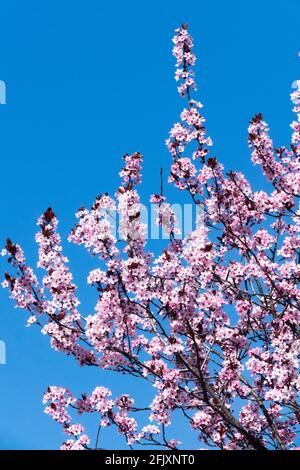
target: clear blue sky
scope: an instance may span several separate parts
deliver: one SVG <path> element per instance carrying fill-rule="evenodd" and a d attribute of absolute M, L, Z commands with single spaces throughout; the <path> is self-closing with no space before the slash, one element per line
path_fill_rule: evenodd
<path fill-rule="evenodd" d="M 300 0 L 205 1 L 201 0 L 127 1 L 29 0 L 22 2 L 15 0 L 0 0 L 0 78 L 7 84 L 7 104 L 0 107 L 0 144 L 1 166 L 0 237 L 3 242 L 7 236 L 22 244 L 31 263 L 36 263 L 36 246 L 34 240 L 37 217 L 51 204 L 59 218 L 62 233 L 65 237 L 74 223 L 74 213 L 80 205 L 89 205 L 99 192 L 114 191 L 118 183 L 118 174 L 122 154 L 138 150 L 145 155 L 143 193 L 145 197 L 158 188 L 160 165 L 167 169 L 170 161 L 164 142 L 170 127 L 176 120 L 183 104 L 176 91 L 171 43 L 172 32 L 181 22 L 188 22 L 196 45 L 199 97 L 204 103 L 208 129 L 215 143 L 215 153 L 228 169 L 238 169 L 248 174 L 256 188 L 264 183 L 257 170 L 252 169 L 246 142 L 247 124 L 253 114 L 262 111 L 270 124 L 276 145 L 288 143 L 292 116 L 289 98 L 292 82 L 300 76 L 300 65 L 297 54 L 300 49 Z M 69 358 L 50 350 L 48 342 L 35 328 L 26 329 L 24 312 L 15 310 L 5 291 L 0 289 L 0 338 L 7 343 L 7 365 L 0 367 L 0 448 L 22 449 L 57 448 L 63 439 L 59 427 L 43 414 L 41 399 L 44 390 L 51 384 L 67 386 L 76 392 L 89 392 L 98 384 L 109 386 L 116 392 L 137 392 L 136 384 L 107 372 L 80 368 Z M 66 252 L 70 258 L 86 315 L 92 312 L 95 299 L 94 293 L 84 287 L 90 260 L 83 250 L 66 243 Z M 186 448 L 197 445 L 177 423 L 178 430 L 169 437 L 181 436 Z M 122 442 L 107 435 L 102 442 L 104 447 L 120 447 Z M 150 399 L 151 391 L 143 391 Z"/>

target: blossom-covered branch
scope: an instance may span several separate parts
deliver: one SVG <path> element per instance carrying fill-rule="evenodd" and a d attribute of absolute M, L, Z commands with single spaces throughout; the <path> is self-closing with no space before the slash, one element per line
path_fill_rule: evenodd
<path fill-rule="evenodd" d="M 173 38 L 179 94 L 187 101 L 178 121 L 172 128 L 167 143 L 172 159 L 169 181 L 182 191 L 187 191 L 195 205 L 204 212 L 203 222 L 184 239 L 175 238 L 175 217 L 163 193 L 151 195 L 151 201 L 158 205 L 158 223 L 168 230 L 169 240 L 161 253 L 155 257 L 146 243 L 146 229 L 141 219 L 141 204 L 137 188 L 141 181 L 142 154 L 124 155 L 124 166 L 120 174 L 122 181 L 114 197 L 104 194 L 99 195 L 90 209 L 80 208 L 76 215 L 78 221 L 68 240 L 85 248 L 100 264 L 88 275 L 88 283 L 95 288 L 98 297 L 94 312 L 80 313 L 75 284 L 63 255 L 55 213 L 49 208 L 38 221 L 40 230 L 36 238 L 39 245 L 39 267 L 47 271 L 42 283 L 27 265 L 21 248 L 8 239 L 4 253 L 15 272 L 5 274 L 4 282 L 17 306 L 29 311 L 29 324 L 39 324 L 55 349 L 76 357 L 79 363 L 130 375 L 155 388 L 155 396 L 152 402 L 136 408 L 133 399 L 126 395 L 113 400 L 110 391 L 98 386 L 91 395 L 84 394 L 77 400 L 66 388 L 50 386 L 45 395 L 46 412 L 62 425 L 69 438 L 63 445 L 63 449 L 101 448 L 100 428 L 115 426 L 130 446 L 149 444 L 169 448 L 178 447 L 181 433 L 173 439 L 166 438 L 166 427 L 171 424 L 175 412 L 179 412 L 203 444 L 221 449 L 295 449 L 300 420 L 299 334 L 300 306 L 300 211 L 299 206 L 300 186 L 299 81 L 292 97 L 296 119 L 292 125 L 291 145 L 275 148 L 262 114 L 255 115 L 249 125 L 249 144 L 252 160 L 263 172 L 269 189 L 254 191 L 246 177 L 241 172 L 225 172 L 223 166 L 211 152 L 212 142 L 207 133 L 201 103 L 191 98 L 196 89 L 194 71 L 195 59 L 192 40 L 186 25 L 181 25 Z M 73 424 L 71 412 L 96 414 L 100 423 L 94 443 L 80 424 Z M 150 423 L 141 429 L 133 415 L 148 413 Z M 122 227 L 120 240 L 113 235 L 113 211 Z"/>

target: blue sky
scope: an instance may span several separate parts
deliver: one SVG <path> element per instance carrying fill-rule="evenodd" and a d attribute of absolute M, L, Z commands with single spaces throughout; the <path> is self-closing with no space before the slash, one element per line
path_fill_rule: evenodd
<path fill-rule="evenodd" d="M 51 204 L 59 218 L 61 232 L 65 238 L 74 222 L 74 213 L 79 206 L 90 205 L 97 193 L 116 190 L 122 154 L 138 150 L 144 154 L 144 182 L 141 193 L 145 198 L 159 188 L 159 169 L 162 165 L 167 171 L 170 160 L 164 142 L 183 105 L 174 82 L 174 61 L 171 55 L 171 39 L 174 29 L 183 22 L 188 22 L 198 58 L 196 70 L 199 87 L 199 97 L 204 104 L 208 130 L 214 141 L 215 156 L 229 169 L 241 170 L 248 175 L 255 188 L 265 184 L 257 169 L 252 168 L 246 143 L 248 121 L 256 112 L 263 112 L 270 125 L 276 146 L 288 143 L 290 134 L 289 124 L 292 118 L 289 96 L 292 82 L 300 76 L 299 50 L 300 4 L 298 0 L 207 1 L 199 0 L 129 1 L 67 0 L 35 1 L 0 0 L 0 79 L 5 81 L 7 88 L 7 104 L 0 106 L 0 145 L 1 165 L 0 238 L 3 243 L 7 236 L 21 243 L 31 264 L 36 264 L 36 246 L 34 240 L 37 217 Z M 117 393 L 126 392 L 136 394 L 137 384 L 106 372 L 80 368 L 69 358 L 50 350 L 47 340 L 34 328 L 26 329 L 24 312 L 15 310 L 5 291 L 0 289 L 0 338 L 7 344 L 7 365 L 0 365 L 0 449 L 23 449 L 58 448 L 63 438 L 58 426 L 44 414 L 40 398 L 49 384 L 68 386 L 76 392 L 90 391 L 97 385 L 107 385 Z M 95 293 L 85 288 L 85 280 L 91 262 L 83 250 L 66 243 L 66 248 L 86 313 L 93 312 Z M 172 437 L 180 435 L 186 447 L 197 445 L 177 421 Z M 122 447 L 122 441 L 109 435 L 103 438 L 103 447 Z M 150 400 L 153 391 L 140 389 Z M 171 191 L 174 203 L 179 194 Z"/>

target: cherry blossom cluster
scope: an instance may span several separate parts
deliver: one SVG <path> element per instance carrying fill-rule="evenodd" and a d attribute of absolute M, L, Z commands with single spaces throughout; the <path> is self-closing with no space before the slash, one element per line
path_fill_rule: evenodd
<path fill-rule="evenodd" d="M 300 80 L 298 80 L 294 83 L 296 84 L 296 89 L 291 95 L 292 102 L 295 104 L 294 111 L 297 115 L 297 120 L 293 121 L 291 125 L 293 132 L 292 139 L 292 143 L 295 147 L 295 151 L 296 151 L 298 156 L 299 156 L 300 150 Z"/>
<path fill-rule="evenodd" d="M 168 236 L 173 237 L 180 234 L 176 217 L 174 210 L 170 204 L 166 202 L 166 198 L 162 195 L 158 194 L 155 194 L 150 197 L 150 202 L 155 204 L 156 213 L 157 217 L 156 220 L 156 224 L 161 227 Z"/>
<path fill-rule="evenodd" d="M 176 34 L 173 39 L 174 46 L 173 49 L 173 55 L 177 58 L 176 68 L 175 79 L 182 82 L 178 88 L 180 95 L 184 97 L 187 93 L 188 95 L 191 88 L 196 89 L 196 84 L 194 80 L 194 71 L 189 67 L 194 65 L 196 61 L 196 57 L 192 51 L 193 43 L 192 39 L 187 30 L 187 25 L 183 24 L 181 27 L 176 30 Z"/>
<path fill-rule="evenodd" d="M 180 116 L 180 122 L 175 123 L 170 132 L 170 136 L 167 140 L 166 143 L 173 160 L 169 181 L 175 184 L 175 186 L 181 190 L 187 190 L 193 195 L 194 201 L 198 194 L 202 194 L 203 190 L 203 177 L 207 171 L 207 166 L 203 164 L 203 169 L 202 174 L 198 172 L 192 160 L 196 160 L 205 163 L 209 153 L 209 148 L 212 144 L 211 138 L 207 136 L 205 125 L 205 118 L 199 113 L 203 106 L 201 102 L 192 99 L 191 95 L 192 91 L 197 89 L 194 77 L 194 72 L 192 67 L 195 63 L 196 58 L 192 51 L 193 41 L 187 30 L 187 25 L 182 25 L 176 32 L 173 41 L 174 43 L 173 54 L 177 60 L 175 80 L 180 80 L 181 83 L 178 89 L 180 95 L 188 100 L 188 107 L 183 110 Z M 185 152 L 190 148 L 191 157 Z"/>
<path fill-rule="evenodd" d="M 264 190 L 253 190 L 247 178 L 238 171 L 228 171 L 211 152 L 212 141 L 207 135 L 204 118 L 200 113 L 202 105 L 190 96 L 195 91 L 193 42 L 185 24 L 175 32 L 173 53 L 176 59 L 176 80 L 180 81 L 179 92 L 187 102 L 178 122 L 172 127 L 167 144 L 172 158 L 169 182 L 187 194 L 202 214 L 202 222 L 182 240 L 176 238 L 175 214 L 162 192 L 152 195 L 150 201 L 157 205 L 157 223 L 165 228 L 169 236 L 161 252 L 154 256 L 146 242 L 146 230 L 141 217 L 141 202 L 137 187 L 141 182 L 142 155 L 138 152 L 124 156 L 124 166 L 120 174 L 123 181 L 113 197 L 105 193 L 98 196 L 90 208 L 80 208 L 76 214 L 77 222 L 69 237 L 70 242 L 83 246 L 95 259 L 97 267 L 88 274 L 88 284 L 97 294 L 95 309 L 82 314 L 74 283 L 57 229 L 58 220 L 50 207 L 38 220 L 39 232 L 36 237 L 39 248 L 38 267 L 46 272 L 41 281 L 27 264 L 20 246 L 8 240 L 2 254 L 7 257 L 12 273 L 5 272 L 4 285 L 17 305 L 29 313 L 29 323 L 36 323 L 51 340 L 52 347 L 76 358 L 80 364 L 131 376 L 154 388 L 154 398 L 139 408 L 127 394 L 113 400 L 110 391 L 102 386 L 76 400 L 66 388 L 50 387 L 45 395 L 46 413 L 62 425 L 69 438 L 63 445 L 65 450 L 100 448 L 99 429 L 114 425 L 130 447 L 141 444 L 177 448 L 180 442 L 166 437 L 166 431 L 176 413 L 186 420 L 203 445 L 226 450 L 243 450 L 294 449 L 297 441 L 300 421 L 300 384 L 299 369 L 300 347 L 300 227 L 299 80 L 292 96 L 296 118 L 292 123 L 292 133 L 290 145 L 275 148 L 266 122 L 260 113 L 255 115 L 249 124 L 248 139 L 252 162 L 260 168 L 267 182 Z M 73 411 L 80 413 L 94 413 L 98 426 L 95 441 L 86 435 L 83 425 L 73 422 Z M 114 216 L 122 226 L 120 240 L 113 235 Z M 142 412 L 150 421 L 141 429 L 136 418 Z"/>
<path fill-rule="evenodd" d="M 101 386 L 95 388 L 91 395 L 82 394 L 81 398 L 76 399 L 69 390 L 62 387 L 53 386 L 48 388 L 43 398 L 43 402 L 46 406 L 44 412 L 61 425 L 65 434 L 69 437 L 61 446 L 61 450 L 78 450 L 101 449 L 100 431 L 111 426 L 117 428 L 118 433 L 123 436 L 130 447 L 134 444 L 164 446 L 171 449 L 176 448 L 177 441 L 174 438 L 167 441 L 165 437 L 160 438 L 161 430 L 159 426 L 150 424 L 143 426 L 139 431 L 137 421 L 128 413 L 135 413 L 140 410 L 134 406 L 134 400 L 127 395 L 122 395 L 115 399 L 111 399 L 112 392 L 105 387 Z M 74 409 L 79 416 L 90 412 L 97 416 L 98 430 L 94 445 L 81 424 L 73 422 L 73 417 Z"/>
<path fill-rule="evenodd" d="M 37 316 L 43 312 L 43 306 L 42 301 L 43 295 L 43 291 L 39 286 L 38 280 L 32 269 L 27 265 L 23 251 L 18 244 L 13 244 L 11 240 L 7 239 L 5 248 L 2 251 L 1 256 L 7 256 L 8 263 L 16 270 L 16 276 L 12 276 L 7 272 L 5 272 L 5 279 L 1 285 L 5 288 L 9 288 L 11 297 L 15 302 L 17 307 L 28 310 L 30 313 L 29 324 L 36 322 Z"/>

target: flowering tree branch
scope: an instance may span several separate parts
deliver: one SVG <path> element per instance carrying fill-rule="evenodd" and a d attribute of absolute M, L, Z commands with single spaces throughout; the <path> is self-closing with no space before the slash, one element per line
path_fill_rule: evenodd
<path fill-rule="evenodd" d="M 154 445 L 174 449 L 180 442 L 166 437 L 166 428 L 171 422 L 174 411 L 179 411 L 203 444 L 222 449 L 291 449 L 295 447 L 300 420 L 298 357 L 300 353 L 299 323 L 300 315 L 300 213 L 298 201 L 300 194 L 300 81 L 292 97 L 296 119 L 291 125 L 293 131 L 290 147 L 275 148 L 262 115 L 258 113 L 249 123 L 249 143 L 253 163 L 260 167 L 270 187 L 270 191 L 254 191 L 243 174 L 231 171 L 225 174 L 223 165 L 211 153 L 212 141 L 207 135 L 204 117 L 199 113 L 203 105 L 192 98 L 196 85 L 193 67 L 196 60 L 187 25 L 182 25 L 173 37 L 178 92 L 187 102 L 178 122 L 172 128 L 167 143 L 172 159 L 169 181 L 182 191 L 187 191 L 194 203 L 204 214 L 204 221 L 183 240 L 176 238 L 175 214 L 163 195 L 162 180 L 160 193 L 152 195 L 150 200 L 158 205 L 157 222 L 169 232 L 169 242 L 157 258 L 147 249 L 146 228 L 141 219 L 141 203 L 136 187 L 141 181 L 142 154 L 124 155 L 124 166 L 120 174 L 122 181 L 114 197 L 105 194 L 99 195 L 90 209 L 80 208 L 76 215 L 78 221 L 68 240 L 84 247 L 99 260 L 99 267 L 88 274 L 88 283 L 96 289 L 98 298 L 94 313 L 86 316 L 80 313 L 75 284 L 62 251 L 56 216 L 50 207 L 38 220 L 39 267 L 46 272 L 41 282 L 27 264 L 20 246 L 8 239 L 4 252 L 15 273 L 6 273 L 4 282 L 17 306 L 29 312 L 28 324 L 37 324 L 50 339 L 52 347 L 76 358 L 80 365 L 92 366 L 134 376 L 155 388 L 156 394 L 151 404 L 145 403 L 142 408 L 135 407 L 133 399 L 126 395 L 113 399 L 108 389 L 99 386 L 90 394 L 77 399 L 65 388 L 51 386 L 45 394 L 46 412 L 62 426 L 69 438 L 61 447 L 66 450 L 99 448 L 102 427 L 113 426 L 124 436 L 128 445 Z M 71 413 L 96 413 L 99 426 L 93 444 L 80 424 L 73 424 Z M 120 241 L 113 236 L 111 211 L 116 212 L 120 221 L 122 236 Z M 134 415 L 147 412 L 152 423 L 140 429 Z"/>

